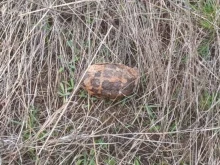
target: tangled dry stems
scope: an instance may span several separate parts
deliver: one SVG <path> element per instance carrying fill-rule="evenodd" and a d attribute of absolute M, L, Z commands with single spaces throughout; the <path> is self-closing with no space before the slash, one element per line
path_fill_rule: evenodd
<path fill-rule="evenodd" d="M 121 0 L 105 1 L 94 0 L 68 1 L 61 0 L 53 1 L 10 1 L 3 0 L 0 4 L 1 10 L 0 61 L 0 162 L 7 164 L 73 164 L 82 161 L 97 164 L 132 164 L 136 163 L 145 164 L 219 164 L 219 146 L 220 78 L 220 53 L 219 24 L 219 4 L 215 4 L 217 9 L 213 20 L 197 8 L 192 8 L 186 0 L 181 3 L 177 1 L 125 1 Z M 87 95 L 79 86 L 81 76 L 89 65 L 97 62 L 108 62 L 121 63 L 137 67 L 142 74 L 140 83 L 134 95 L 121 101 L 115 102 L 93 98 Z M 201 44 L 205 42 L 205 46 Z"/>

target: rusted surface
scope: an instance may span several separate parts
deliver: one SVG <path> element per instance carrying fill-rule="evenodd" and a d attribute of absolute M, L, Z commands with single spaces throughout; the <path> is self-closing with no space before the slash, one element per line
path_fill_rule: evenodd
<path fill-rule="evenodd" d="M 127 96 L 133 93 L 133 91 L 137 84 L 139 73 L 138 75 L 138 70 L 134 68 L 131 68 L 122 64 L 113 64 L 106 63 L 102 64 L 95 64 L 90 66 L 87 71 L 82 82 L 82 87 L 89 92 L 90 95 L 95 95 L 93 96 L 108 98 L 113 99 L 119 97 Z"/>

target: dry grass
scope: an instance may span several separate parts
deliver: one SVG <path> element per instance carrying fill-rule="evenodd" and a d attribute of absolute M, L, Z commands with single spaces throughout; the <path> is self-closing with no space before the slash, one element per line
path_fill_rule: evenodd
<path fill-rule="evenodd" d="M 220 10 L 219 5 L 213 1 L 195 1 L 190 3 L 186 0 L 177 1 L 173 0 L 113 0 L 109 1 L 87 0 L 80 0 L 74 1 L 66 0 L 26 0 L 1 0 L 0 5 L 1 14 L 0 29 L 0 151 L 0 164 L 49 164 L 73 164 L 80 165 L 84 164 L 133 165 L 161 165 L 178 164 L 182 165 L 197 164 L 220 164 L 220 47 L 219 29 L 220 21 Z M 118 102 L 97 99 L 89 96 L 79 87 L 80 75 L 84 73 L 88 66 L 98 62 L 108 62 L 121 63 L 137 67 L 141 73 L 140 83 L 135 94 Z"/>

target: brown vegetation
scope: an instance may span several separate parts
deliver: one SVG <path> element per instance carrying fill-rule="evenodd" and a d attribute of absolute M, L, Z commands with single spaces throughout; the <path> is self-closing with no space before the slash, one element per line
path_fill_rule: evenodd
<path fill-rule="evenodd" d="M 218 2 L 208 0 L 193 1 L 183 0 L 136 0 L 50 0 L 44 1 L 24 0 L 1 0 L 0 6 L 0 164 L 59 164 L 82 164 L 137 165 L 158 164 L 162 165 L 175 164 L 185 165 L 192 164 L 220 164 L 219 132 L 220 128 L 220 40 L 219 36 L 220 10 Z M 137 92 L 132 96 L 116 102 L 107 101 L 88 96 L 86 92 L 80 88 L 80 75 L 92 64 L 102 62 L 122 63 L 139 69 L 141 77 Z"/>

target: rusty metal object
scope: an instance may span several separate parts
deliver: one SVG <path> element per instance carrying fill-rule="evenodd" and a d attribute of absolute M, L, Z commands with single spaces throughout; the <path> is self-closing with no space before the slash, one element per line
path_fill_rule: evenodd
<path fill-rule="evenodd" d="M 136 68 L 132 68 L 122 64 L 121 64 L 102 63 L 104 64 L 95 64 L 90 66 L 87 71 L 82 81 L 82 87 L 91 95 L 104 98 L 108 98 L 112 99 L 121 98 L 125 96 L 131 95 L 134 91 L 135 87 L 137 86 L 139 74 L 137 69 Z"/>

